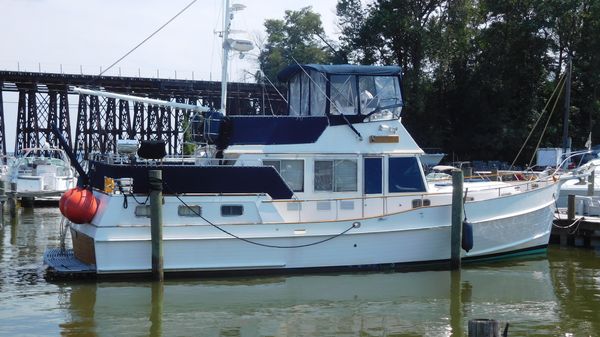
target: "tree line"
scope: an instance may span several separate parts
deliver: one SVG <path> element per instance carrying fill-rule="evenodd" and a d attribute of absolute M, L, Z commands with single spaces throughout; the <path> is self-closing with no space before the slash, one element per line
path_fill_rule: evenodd
<path fill-rule="evenodd" d="M 546 130 L 539 147 L 562 147 L 562 96 L 558 102 L 548 102 L 553 93 L 565 96 L 562 88 L 555 92 L 564 72 L 567 58 L 573 59 L 569 133 L 573 148 L 582 148 L 590 133 L 596 142 L 600 137 L 600 102 L 598 89 L 600 80 L 600 0 L 374 0 L 366 4 L 360 0 L 338 0 L 336 8 L 340 35 L 337 41 L 331 40 L 324 32 L 319 14 L 307 7 L 297 11 L 286 11 L 284 19 L 270 19 L 265 21 L 267 36 L 259 57 L 262 74 L 275 82 L 277 72 L 289 64 L 308 63 L 398 64 L 402 67 L 404 100 L 403 122 L 421 147 L 441 149 L 458 160 L 497 160 L 512 161 L 533 128 L 531 139 L 517 162 L 521 164 L 528 163 L 543 129 Z M 535 124 L 542 114 L 542 122 Z"/>

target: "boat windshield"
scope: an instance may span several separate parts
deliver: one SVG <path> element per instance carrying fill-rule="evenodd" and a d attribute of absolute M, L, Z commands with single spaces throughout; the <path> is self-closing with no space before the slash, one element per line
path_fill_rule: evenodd
<path fill-rule="evenodd" d="M 379 76 L 331 75 L 331 90 L 330 113 L 334 115 L 342 114 L 347 115 L 363 115 L 368 116 L 366 121 L 377 120 L 381 120 L 396 119 L 400 117 L 402 105 L 402 99 L 398 77 L 394 76 Z"/>
<path fill-rule="evenodd" d="M 22 157 L 25 158 L 52 158 L 57 159 L 62 162 L 66 162 L 68 165 L 68 158 L 65 152 L 59 149 L 51 148 L 32 148 L 28 149 L 24 149 L 25 153 Z"/>

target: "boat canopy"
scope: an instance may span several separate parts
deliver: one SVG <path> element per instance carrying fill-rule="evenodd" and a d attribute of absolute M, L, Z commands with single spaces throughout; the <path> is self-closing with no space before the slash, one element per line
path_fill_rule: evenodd
<path fill-rule="evenodd" d="M 401 76 L 401 68 L 398 66 L 384 66 L 362 65 L 352 65 L 348 64 L 334 65 L 310 64 L 302 65 L 291 65 L 282 70 L 278 75 L 278 79 L 283 82 L 287 82 L 292 77 L 298 73 L 311 70 L 330 75 L 357 75 L 380 76 Z"/>
<path fill-rule="evenodd" d="M 330 65 L 308 64 L 289 66 L 279 73 L 278 78 L 288 83 L 288 115 L 293 116 L 328 116 L 331 124 L 356 123 L 399 118 L 403 103 L 400 85 L 401 75 L 401 68 L 396 66 L 340 65 Z"/>

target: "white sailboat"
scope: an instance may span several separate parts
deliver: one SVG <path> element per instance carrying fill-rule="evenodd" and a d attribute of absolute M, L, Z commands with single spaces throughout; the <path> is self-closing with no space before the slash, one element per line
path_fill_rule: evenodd
<path fill-rule="evenodd" d="M 321 65 L 292 65 L 279 73 L 279 79 L 288 83 L 288 116 L 226 116 L 224 101 L 220 113 L 195 106 L 186 106 L 197 112 L 203 145 L 194 161 L 169 161 L 158 144 L 143 144 L 134 161 L 129 154 L 118 160 L 90 160 L 89 185 L 98 206 L 86 222 L 70 224 L 73 249 L 65 254 L 54 250 L 47 252 L 45 261 L 52 269 L 70 272 L 64 263 L 54 260 L 58 255 L 71 256 L 97 274 L 142 273 L 151 271 L 151 238 L 149 205 L 146 201 L 149 191 L 148 170 L 161 170 L 162 185 L 164 200 L 162 208 L 164 263 L 164 272 L 244 272 L 371 268 L 446 264 L 450 258 L 450 238 L 452 185 L 428 184 L 421 165 L 422 150 L 401 123 L 402 104 L 400 66 Z M 558 183 L 548 177 L 512 182 L 466 182 L 465 214 L 473 229 L 473 248 L 461 254 L 464 259 L 479 259 L 535 251 L 546 248 L 549 238 Z M 131 97 L 126 98 L 153 104 L 176 104 Z M 97 92 L 95 94 L 118 98 L 123 96 Z M 227 39 L 228 22 L 223 35 Z"/>

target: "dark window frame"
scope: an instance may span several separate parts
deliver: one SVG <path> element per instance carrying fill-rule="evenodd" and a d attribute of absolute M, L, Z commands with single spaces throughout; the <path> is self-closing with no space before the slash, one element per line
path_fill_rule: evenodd
<path fill-rule="evenodd" d="M 221 205 L 221 216 L 224 217 L 233 217 L 242 216 L 244 213 L 244 207 L 243 205 L 235 204 L 229 204 L 225 205 Z M 239 212 L 237 211 L 233 211 L 235 210 L 239 210 Z"/>

